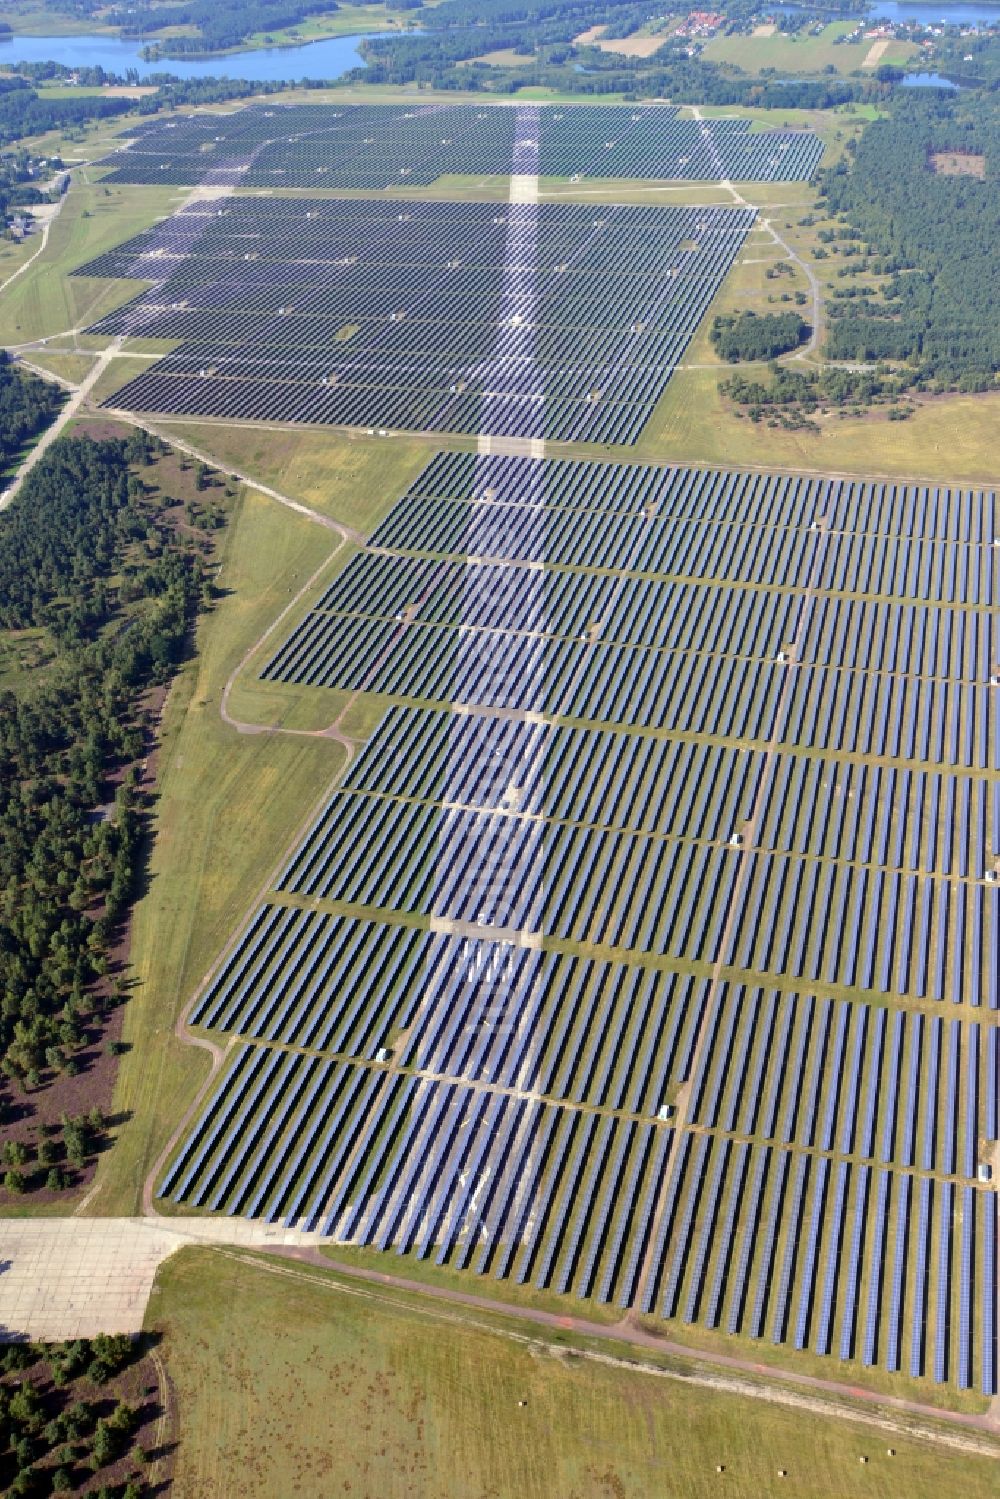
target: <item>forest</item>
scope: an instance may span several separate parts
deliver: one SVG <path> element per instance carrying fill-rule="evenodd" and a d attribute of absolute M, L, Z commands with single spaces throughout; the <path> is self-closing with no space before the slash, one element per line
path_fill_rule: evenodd
<path fill-rule="evenodd" d="M 862 135 L 857 150 L 821 178 L 827 210 L 849 224 L 868 245 L 872 269 L 883 278 L 879 285 L 854 296 L 832 299 L 826 352 L 832 359 L 909 361 L 937 389 L 981 390 L 992 387 L 1000 365 L 1000 197 L 1000 102 L 992 91 L 948 98 L 935 93 L 930 98 L 898 92 L 888 118 L 873 123 Z M 985 179 L 964 175 L 939 175 L 933 168 L 932 155 L 941 151 L 985 156 Z"/>
<path fill-rule="evenodd" d="M 712 343 L 721 357 L 730 362 L 771 360 L 798 347 L 809 336 L 809 326 L 799 314 L 792 312 L 759 315 L 750 310 L 736 315 L 720 315 L 715 318 L 710 333 Z"/>
<path fill-rule="evenodd" d="M 149 745 L 148 691 L 167 684 L 189 648 L 192 626 L 211 593 L 206 568 L 213 542 L 194 513 L 179 525 L 176 505 L 145 478 L 163 448 L 140 431 L 125 439 L 64 436 L 42 457 L 0 522 L 0 636 L 8 665 L 26 640 L 44 662 L 0 675 L 0 1069 L 11 1087 L 35 1090 L 60 1073 L 72 1075 L 94 1017 L 123 996 L 108 975 L 111 949 L 134 892 L 143 857 L 143 805 L 135 768 Z M 64 1128 L 64 1142 L 71 1167 L 70 1136 Z M 20 1172 L 30 1159 L 7 1163 Z M 4 1181 L 15 1192 L 30 1180 L 20 1182 Z M 213 507 L 212 527 L 224 519 Z"/>
<path fill-rule="evenodd" d="M 157 1455 L 147 1449 L 158 1407 L 146 1397 L 146 1389 L 157 1387 L 155 1371 L 129 1336 L 100 1334 L 92 1340 L 80 1339 L 61 1344 L 13 1343 L 0 1352 L 0 1480 L 5 1495 L 18 1499 L 87 1491 L 88 1499 L 139 1499 L 150 1491 L 146 1479 L 147 1463 Z"/>
<path fill-rule="evenodd" d="M 52 422 L 63 403 L 63 396 L 57 387 L 18 369 L 5 351 L 0 351 L 0 482 L 26 444 Z"/>

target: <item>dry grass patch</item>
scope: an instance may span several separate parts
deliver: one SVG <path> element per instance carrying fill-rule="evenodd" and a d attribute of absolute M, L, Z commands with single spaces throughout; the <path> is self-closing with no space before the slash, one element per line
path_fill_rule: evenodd
<path fill-rule="evenodd" d="M 890 1499 L 894 1494 L 926 1499 L 950 1490 L 975 1499 L 995 1492 L 995 1462 L 900 1436 L 890 1438 L 870 1427 L 579 1357 L 561 1333 L 512 1341 L 502 1320 L 350 1282 L 340 1290 L 333 1275 L 236 1254 L 190 1248 L 168 1261 L 159 1271 L 147 1323 L 159 1330 L 177 1404 L 180 1437 L 171 1492 L 175 1499 L 376 1496 L 380 1499 L 564 1499 L 662 1499 L 666 1494 L 757 1499 L 793 1493 L 799 1499 Z"/>
<path fill-rule="evenodd" d="M 603 39 L 596 44 L 603 51 L 628 57 L 647 58 L 655 54 L 665 43 L 667 39 L 664 34 L 650 36 L 646 35 L 634 35 L 621 38 Z"/>

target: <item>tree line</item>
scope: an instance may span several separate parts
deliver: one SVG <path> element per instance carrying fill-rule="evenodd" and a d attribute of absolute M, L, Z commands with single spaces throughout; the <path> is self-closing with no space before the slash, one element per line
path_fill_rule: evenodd
<path fill-rule="evenodd" d="M 809 79 L 750 76 L 731 64 L 718 64 L 688 54 L 688 39 L 663 33 L 663 45 L 651 58 L 628 57 L 593 46 L 577 47 L 573 39 L 594 24 L 606 26 L 608 36 L 628 36 L 658 11 L 648 0 L 623 0 L 610 4 L 592 0 L 445 0 L 421 13 L 422 32 L 373 36 L 361 45 L 367 66 L 348 75 L 352 81 L 380 84 L 417 83 L 438 88 L 513 93 L 527 87 L 548 87 L 585 96 L 615 92 L 631 99 L 662 97 L 678 102 L 775 107 L 827 108 L 852 101 L 876 101 L 890 96 L 894 81 L 872 77 L 842 78 L 833 75 Z M 482 54 L 509 50 L 532 61 L 507 67 L 475 62 Z M 745 25 L 745 6 L 732 0 L 716 7 L 730 15 L 733 26 Z"/>
<path fill-rule="evenodd" d="M 89 96 L 85 97 L 55 98 L 41 95 L 31 87 L 27 78 L 18 74 L 0 76 L 0 144 L 5 146 L 31 136 L 79 126 L 97 119 L 113 117 L 126 113 L 133 105 L 129 98 Z"/>
<path fill-rule="evenodd" d="M 549 88 L 586 97 L 614 93 L 630 100 L 668 98 L 674 102 L 781 108 L 829 109 L 849 102 L 878 103 L 891 98 L 896 80 L 888 77 L 841 77 L 793 78 L 749 75 L 734 66 L 688 56 L 685 44 L 667 37 L 662 48 L 651 58 L 631 58 L 596 48 L 575 48 L 572 38 L 590 26 L 608 21 L 608 7 L 589 3 L 574 4 L 570 18 L 562 11 L 552 16 L 529 13 L 520 21 L 493 21 L 487 16 L 480 24 L 453 28 L 439 24 L 439 13 L 451 0 L 443 0 L 443 4 L 427 12 L 423 35 L 411 33 L 371 37 L 360 45 L 367 65 L 345 75 L 345 82 L 371 84 L 414 84 L 446 90 L 476 91 L 510 95 L 528 88 Z M 474 61 L 485 53 L 511 50 L 532 61 L 511 66 L 500 66 Z"/>
<path fill-rule="evenodd" d="M 329 14 L 339 8 L 334 0 L 190 0 L 185 4 L 149 11 L 115 13 L 120 22 L 122 37 L 139 37 L 169 27 L 184 25 L 194 28 L 196 34 L 191 36 L 171 36 L 146 49 L 146 56 L 154 57 L 223 51 L 236 47 L 256 34 L 277 31 L 293 26 L 315 14 Z"/>
<path fill-rule="evenodd" d="M 32 1090 L 59 1072 L 74 1072 L 90 1020 L 115 996 L 98 982 L 108 970 L 111 942 L 133 895 L 142 856 L 142 805 L 134 766 L 144 752 L 147 726 L 141 698 L 148 688 L 168 682 L 185 654 L 190 631 L 209 591 L 200 542 L 166 521 L 142 474 L 158 451 L 141 432 L 127 440 L 63 437 L 44 455 L 0 520 L 0 627 L 7 632 L 41 631 L 51 656 L 43 668 L 22 674 L 0 694 L 0 1070 L 12 1085 Z"/>
<path fill-rule="evenodd" d="M 217 103 L 279 92 L 289 85 L 279 80 L 260 81 L 209 77 L 181 79 L 166 71 L 147 75 L 142 81 L 155 87 L 155 92 L 134 100 L 124 97 L 98 95 L 70 98 L 52 97 L 50 92 L 32 85 L 76 78 L 81 85 L 92 87 L 128 85 L 139 82 L 139 73 L 133 69 L 120 76 L 99 66 L 70 69 L 62 64 L 49 61 L 38 63 L 15 62 L 17 73 L 0 74 L 0 146 L 10 145 L 29 137 L 51 131 L 77 129 L 98 119 L 119 116 L 134 111 L 141 115 L 153 115 L 182 106 Z M 319 80 L 310 86 L 320 87 Z"/>

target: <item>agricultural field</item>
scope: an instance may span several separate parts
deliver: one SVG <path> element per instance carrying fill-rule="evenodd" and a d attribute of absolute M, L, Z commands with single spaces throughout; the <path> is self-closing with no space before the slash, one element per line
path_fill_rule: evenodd
<path fill-rule="evenodd" d="M 196 1000 L 191 1024 L 227 1047 L 227 1061 L 159 1184 L 164 1201 L 266 1219 L 684 1328 L 772 1346 L 947 1391 L 995 1394 L 996 1198 L 989 1178 L 997 1142 L 999 792 L 996 721 L 996 494 L 719 471 L 447 453 L 436 456 L 263 669 L 265 679 L 352 691 L 389 707 Z"/>
<path fill-rule="evenodd" d="M 622 443 L 635 441 L 753 224 L 753 210 L 547 204 L 414 202 L 403 209 L 394 201 L 231 197 L 197 201 L 166 222 L 80 269 L 85 276 L 129 277 L 151 283 L 149 290 L 88 329 L 94 336 L 178 340 L 180 346 L 107 399 L 114 408 L 244 420 L 268 419 L 366 428 L 471 432 Z M 629 274 L 608 274 L 625 263 Z"/>
<path fill-rule="evenodd" d="M 916 44 L 892 38 L 880 41 L 862 37 L 856 40 L 846 40 L 856 27 L 856 21 L 836 21 L 821 27 L 814 26 L 790 35 L 776 30 L 766 34 L 715 36 L 704 44 L 703 57 L 713 62 L 734 64 L 746 72 L 760 73 L 768 69 L 790 74 L 818 74 L 830 67 L 843 74 L 884 65 L 901 66 L 917 54 L 919 49 Z"/>
<path fill-rule="evenodd" d="M 539 175 L 582 181 L 589 178 L 808 181 L 819 164 L 823 145 L 812 131 L 752 131 L 745 119 L 727 118 L 704 122 L 686 118 L 669 106 L 629 107 L 601 105 L 507 107 L 475 106 L 288 105 L 253 106 L 229 115 L 195 115 L 136 128 L 129 142 L 106 159 L 109 183 L 284 188 L 384 190 L 399 185 L 429 185 L 445 174 L 507 176 L 521 132 L 531 129 Z"/>

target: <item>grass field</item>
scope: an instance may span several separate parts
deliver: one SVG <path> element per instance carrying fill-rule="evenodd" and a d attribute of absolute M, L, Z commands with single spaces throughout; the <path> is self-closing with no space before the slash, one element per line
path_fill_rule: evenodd
<path fill-rule="evenodd" d="M 102 1214 L 138 1211 L 144 1178 L 205 1073 L 205 1058 L 173 1037 L 173 1022 L 317 797 L 339 770 L 343 751 L 327 740 L 241 735 L 223 725 L 218 711 L 222 688 L 234 666 L 331 548 L 330 533 L 251 491 L 242 498 L 222 544 L 223 564 L 219 582 L 226 594 L 199 627 L 199 655 L 183 669 L 168 699 L 158 771 L 158 800 L 148 888 L 136 905 L 131 959 L 136 983 L 126 1013 L 125 1034 L 134 1049 L 123 1058 L 114 1109 L 128 1116 L 113 1150 L 102 1159 L 93 1211 Z"/>
<path fill-rule="evenodd" d="M 823 473 L 995 484 L 995 436 L 1000 415 L 1000 395 L 952 396 L 926 400 L 908 422 L 890 423 L 881 417 L 843 418 L 835 414 L 823 419 L 821 432 L 790 432 L 754 423 L 730 409 L 718 391 L 719 375 L 711 370 L 688 370 L 676 374 L 631 456 L 648 461 L 694 461 L 738 467 L 745 464 Z"/>
<path fill-rule="evenodd" d="M 477 1313 L 471 1319 L 460 1309 L 414 1305 L 408 1297 L 338 1282 L 310 1270 L 205 1250 L 186 1250 L 161 1267 L 146 1323 L 160 1334 L 181 1416 L 173 1491 L 177 1499 L 268 1499 L 281 1493 L 316 1499 L 338 1492 L 382 1497 L 449 1494 L 449 1499 L 564 1499 L 659 1499 L 724 1493 L 748 1499 L 766 1495 L 932 1499 L 949 1484 L 972 1499 L 996 1492 L 994 1463 L 857 1425 L 582 1358 L 560 1342 L 516 1336 L 516 1329 Z"/>
<path fill-rule="evenodd" d="M 162 421 L 162 429 L 195 446 L 330 517 L 367 534 L 374 528 L 437 449 L 469 445 L 443 440 L 439 434 L 367 438 L 338 430 L 317 428 L 285 429 L 262 427 L 239 427 L 218 423 Z"/>
<path fill-rule="evenodd" d="M 733 64 L 750 73 L 759 73 L 766 69 L 774 69 L 782 73 L 802 74 L 817 73 L 831 66 L 839 73 L 847 74 L 861 68 L 871 50 L 872 42 L 866 38 L 853 42 L 839 41 L 854 29 L 854 22 L 838 21 L 827 25 L 817 34 L 812 34 L 811 28 L 796 34 L 775 33 L 769 36 L 730 35 L 714 37 L 704 45 L 703 56 L 712 62 Z M 918 50 L 915 44 L 893 40 L 879 59 L 881 64 L 904 63 Z"/>
<path fill-rule="evenodd" d="M 89 396 L 90 405 L 97 407 L 110 398 L 143 370 L 152 364 L 152 360 L 141 362 L 137 359 L 125 357 L 113 357 L 109 361 L 95 383 L 91 388 Z M 81 347 L 86 348 L 89 343 L 98 341 L 87 335 L 81 342 Z M 167 346 L 163 347 L 161 355 L 167 352 Z M 99 342 L 106 343 L 102 338 Z"/>
<path fill-rule="evenodd" d="M 272 45 L 285 45 L 316 40 L 327 37 L 347 36 L 390 30 L 404 29 L 402 16 L 395 16 L 380 4 L 344 4 L 325 14 L 310 15 L 294 26 L 253 35 L 248 39 L 247 48 L 256 49 Z M 413 20 L 413 12 L 407 12 L 407 17 Z"/>
<path fill-rule="evenodd" d="M 630 448 L 549 445 L 552 456 L 585 456 L 624 461 L 699 463 L 737 467 L 745 465 L 862 476 L 876 476 L 990 484 L 995 482 L 995 431 L 1000 412 L 1000 395 L 956 395 L 926 400 L 908 422 L 890 423 L 882 417 L 824 417 L 821 432 L 792 432 L 753 423 L 730 406 L 717 389 L 730 367 L 719 363 L 718 368 L 681 370 L 674 376 L 638 443 Z M 367 439 L 336 431 L 242 428 L 220 424 L 164 422 L 162 427 L 206 451 L 359 530 L 370 531 L 433 452 L 462 445 L 440 435 Z M 687 356 L 690 363 L 713 360 L 705 322 Z M 724 290 L 709 314 L 740 303 L 737 295 Z"/>
<path fill-rule="evenodd" d="M 410 1281 L 471 1294 L 487 1300 L 548 1311 L 558 1315 L 574 1314 L 591 1322 L 614 1324 L 622 1315 L 613 1303 L 601 1303 L 593 1299 L 571 1301 L 554 1291 L 538 1289 L 529 1281 L 521 1285 L 510 1279 L 498 1281 L 487 1275 L 476 1275 L 409 1254 L 402 1261 L 374 1247 L 335 1245 L 321 1251 L 333 1261 L 377 1272 L 397 1273 Z M 933 1385 L 900 1372 L 890 1373 L 877 1367 L 864 1367 L 859 1360 L 834 1360 L 805 1349 L 795 1351 L 793 1368 L 811 1377 L 859 1387 L 945 1409 L 979 1414 L 987 1409 L 989 1402 L 976 1391 L 960 1391 L 949 1385 Z M 778 1372 L 789 1367 L 788 1350 L 767 1341 L 732 1335 L 675 1318 L 668 1324 L 654 1315 L 639 1318 L 640 1324 L 649 1333 L 690 1347 L 693 1353 L 701 1351 L 726 1357 L 744 1357 Z"/>
<path fill-rule="evenodd" d="M 81 382 L 93 367 L 93 358 L 83 353 L 40 352 L 33 350 L 30 355 L 30 363 L 42 370 L 46 370 L 63 379 L 76 383 Z"/>
<path fill-rule="evenodd" d="M 480 63 L 500 67 L 516 67 L 532 65 L 536 60 L 533 54 L 519 54 L 512 48 L 502 48 L 462 61 L 461 65 L 466 66 Z"/>
<path fill-rule="evenodd" d="M 134 283 L 71 277 L 70 271 L 117 243 L 137 233 L 176 206 L 181 196 L 176 189 L 107 187 L 84 181 L 76 174 L 59 216 L 52 223 L 46 252 L 12 284 L 0 302 L 0 344 L 18 344 L 86 325 L 135 294 Z"/>
<path fill-rule="evenodd" d="M 79 85 L 50 83 L 43 86 L 46 98 L 118 97 L 139 99 L 156 91 L 153 85 L 123 85 L 112 87 L 100 85 Z"/>
<path fill-rule="evenodd" d="M 440 445 L 436 440 L 420 438 L 368 439 L 330 430 L 241 429 L 221 424 L 162 422 L 162 428 L 225 464 L 235 465 L 328 516 L 369 534 Z M 350 551 L 346 549 L 325 570 L 285 622 L 264 643 L 236 680 L 229 701 L 230 711 L 239 721 L 309 730 L 327 727 L 347 701 L 321 688 L 277 686 L 257 680 L 260 668 L 347 560 Z M 313 570 L 303 569 L 296 593 Z"/>
<path fill-rule="evenodd" d="M 32 233 L 23 240 L 17 241 L 4 239 L 0 240 L 0 284 L 6 282 L 38 249 L 41 233 Z"/>

